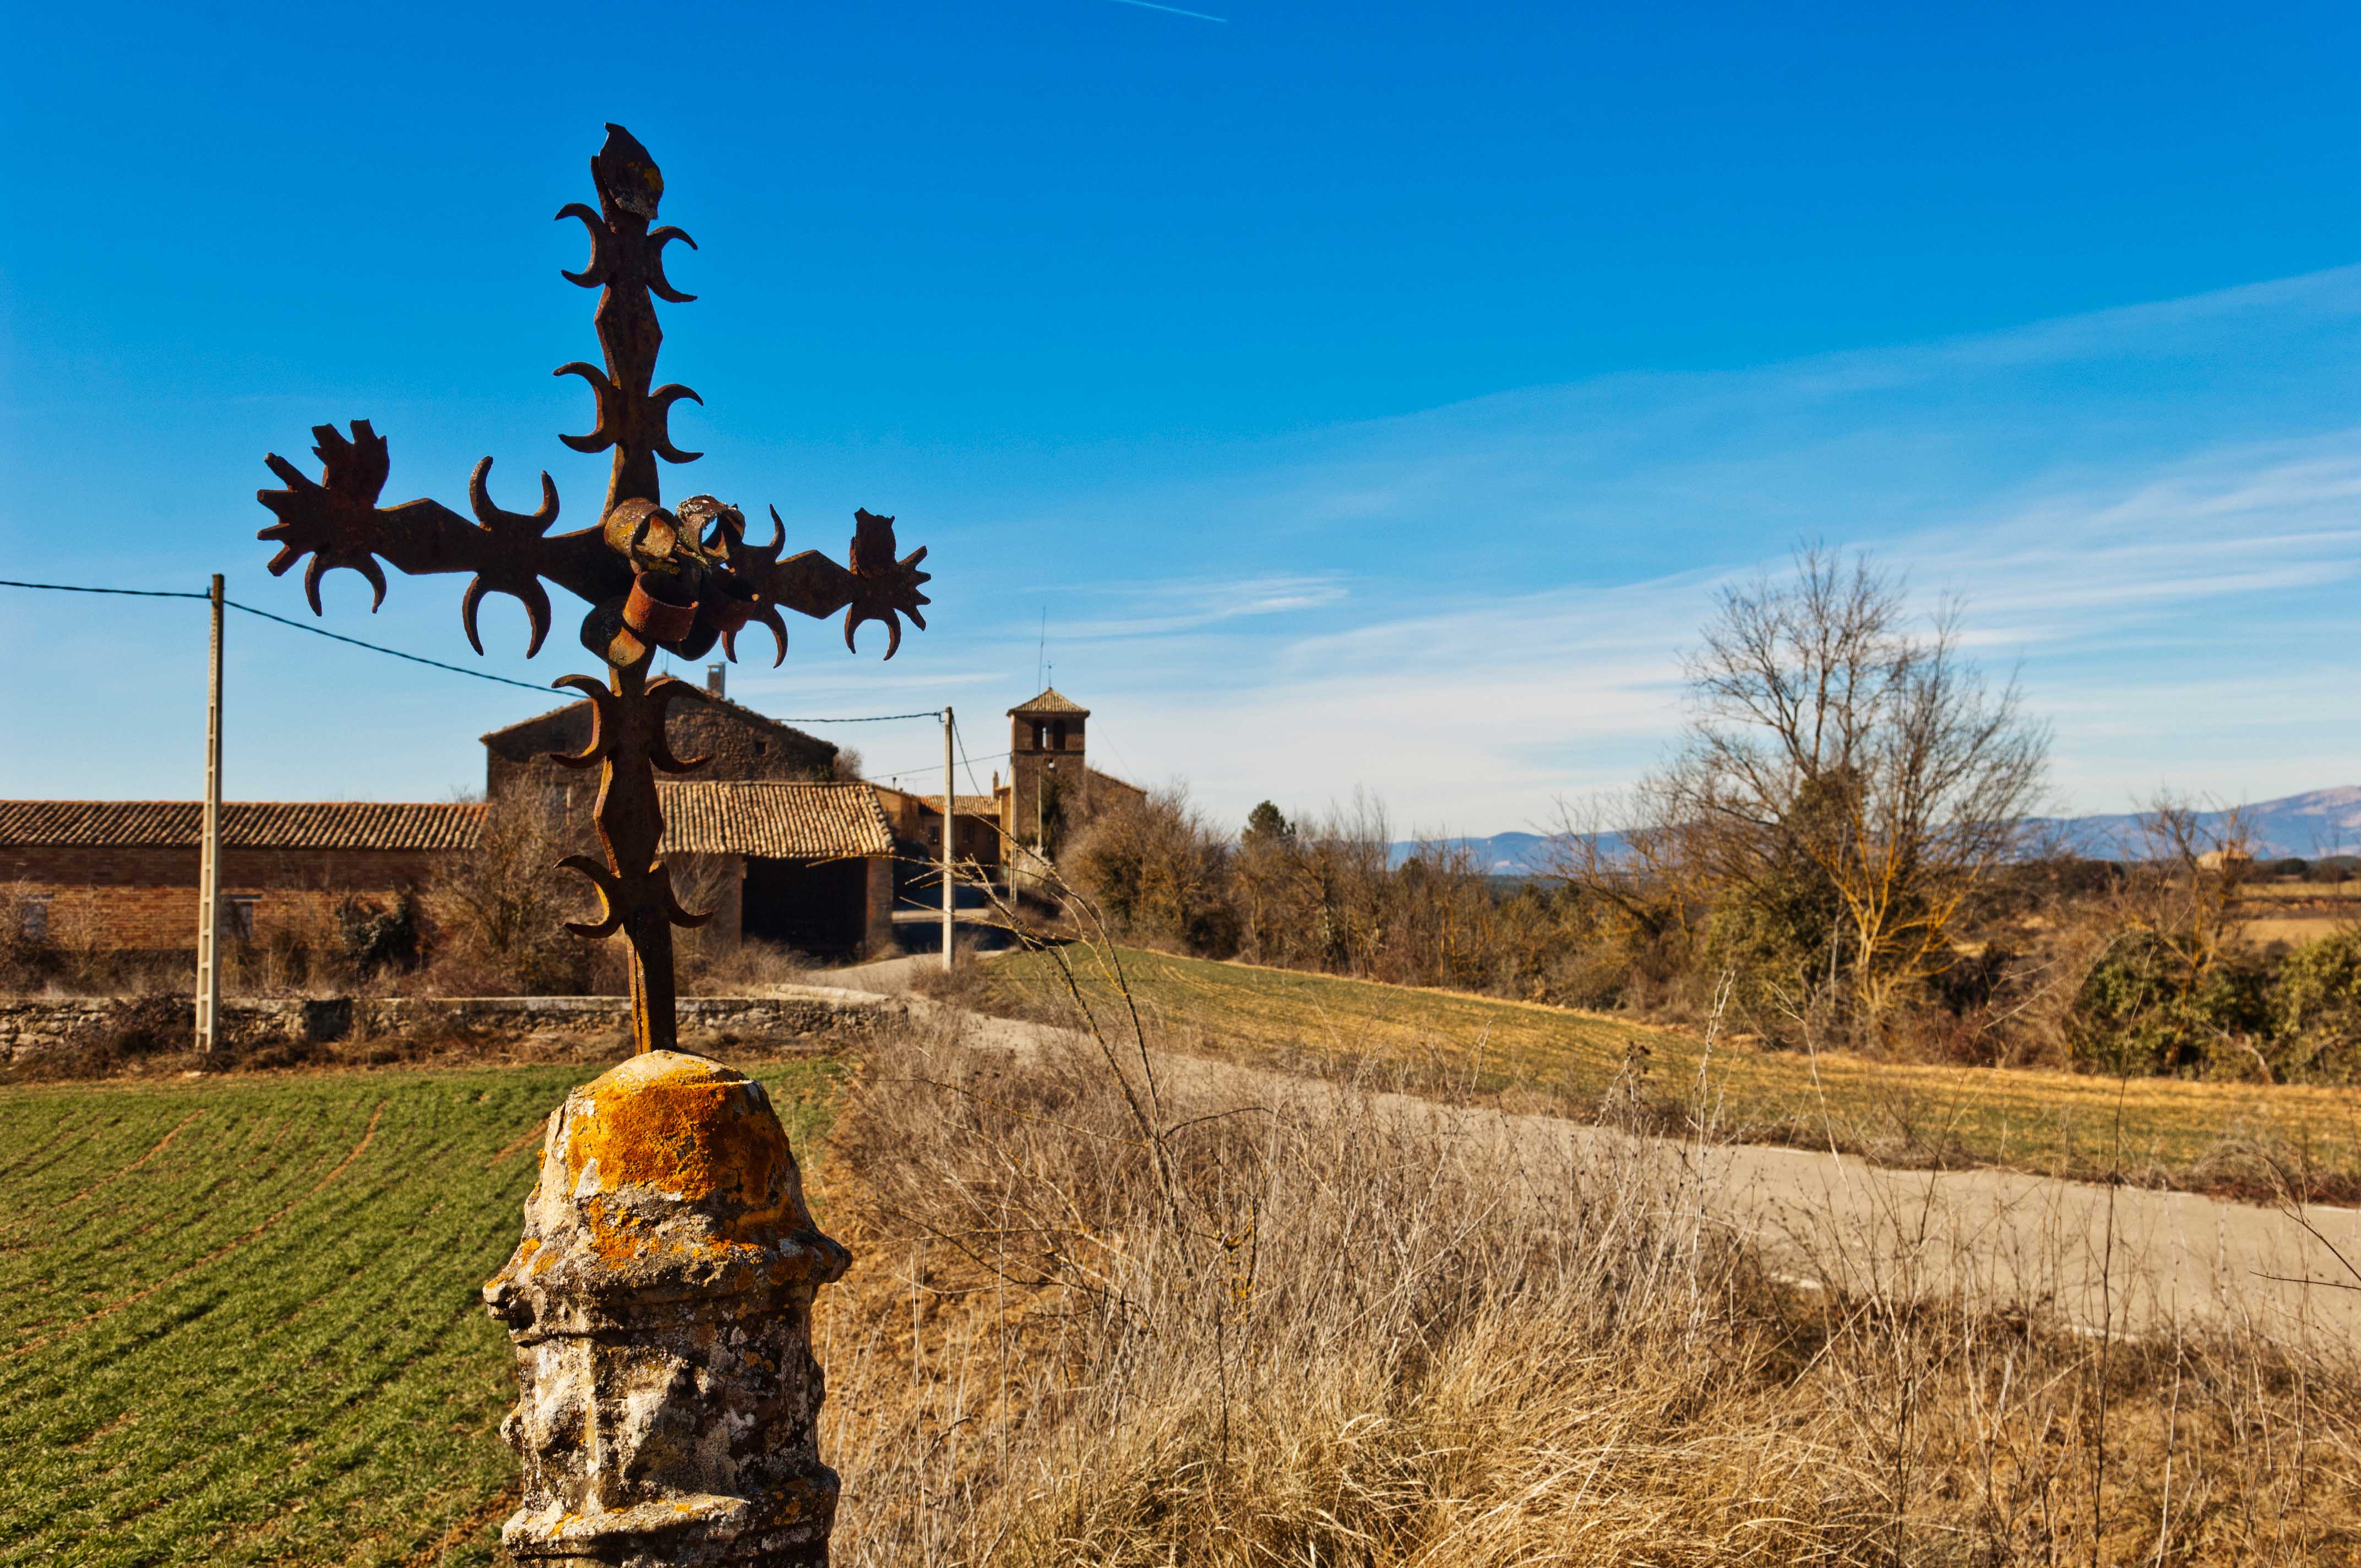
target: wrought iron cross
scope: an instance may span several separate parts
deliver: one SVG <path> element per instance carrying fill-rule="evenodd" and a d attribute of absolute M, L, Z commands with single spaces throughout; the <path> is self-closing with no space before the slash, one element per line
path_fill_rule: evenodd
<path fill-rule="evenodd" d="M 697 659 L 719 641 L 733 662 L 735 634 L 752 621 L 772 630 L 783 663 L 788 640 L 781 609 L 820 619 L 843 609 L 847 648 L 862 622 L 880 620 L 889 628 L 888 659 L 899 648 L 901 614 L 923 629 L 924 547 L 897 561 L 893 520 L 857 510 L 848 568 L 812 550 L 781 560 L 785 529 L 773 507 L 774 542 L 750 544 L 741 511 L 704 494 L 664 508 L 656 459 L 686 464 L 701 455 L 677 450 L 666 431 L 670 405 L 698 395 L 678 383 L 651 388 L 662 335 L 651 297 L 687 303 L 663 273 L 664 246 L 690 238 L 676 226 L 653 227 L 664 183 L 652 156 L 625 128 L 613 125 L 590 166 L 599 207 L 571 203 L 557 214 L 582 220 L 592 242 L 588 266 L 567 280 L 601 291 L 593 319 L 606 369 L 576 361 L 555 373 L 584 377 L 597 393 L 598 421 L 589 435 L 560 437 L 577 452 L 615 451 L 604 506 L 596 526 L 551 536 L 559 508 L 555 484 L 543 472 L 541 506 L 529 515 L 500 510 L 489 496 L 489 455 L 478 462 L 468 484 L 474 523 L 430 499 L 379 506 L 389 468 L 388 445 L 366 420 L 313 429 L 324 473 L 318 482 L 274 453 L 265 460 L 287 488 L 258 492 L 278 520 L 258 535 L 280 546 L 269 569 L 279 576 L 309 554 L 304 590 L 316 615 L 324 572 L 350 567 L 373 585 L 373 612 L 387 592 L 379 558 L 405 574 L 472 573 L 461 607 L 464 630 L 479 655 L 477 609 L 489 592 L 522 600 L 531 621 L 529 659 L 541 649 L 552 615 L 544 578 L 590 602 L 581 641 L 609 665 L 607 684 L 576 674 L 553 684 L 579 690 L 594 704 L 594 731 L 587 751 L 556 758 L 574 767 L 602 767 L 595 816 L 608 863 L 577 854 L 562 863 L 589 876 L 602 897 L 601 919 L 568 927 L 585 938 L 622 932 L 629 943 L 635 1049 L 671 1048 L 676 1041 L 671 927 L 704 923 L 679 905 L 658 852 L 663 828 L 653 771 L 686 772 L 706 759 L 677 760 L 665 744 L 669 704 L 700 688 L 648 672 L 656 649 Z"/>

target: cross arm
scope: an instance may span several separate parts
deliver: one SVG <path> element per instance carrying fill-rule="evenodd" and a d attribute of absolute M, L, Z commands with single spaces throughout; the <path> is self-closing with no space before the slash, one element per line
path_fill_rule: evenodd
<path fill-rule="evenodd" d="M 314 614 L 321 613 L 320 581 L 327 571 L 342 567 L 357 571 L 373 586 L 372 611 L 381 604 L 387 587 L 379 558 L 406 575 L 472 572 L 462 605 L 463 626 L 479 655 L 483 650 L 475 618 L 486 593 L 508 593 L 524 604 L 532 628 L 528 657 L 538 652 L 548 630 L 551 609 L 544 577 L 594 604 L 629 590 L 631 569 L 612 554 L 598 527 L 552 536 L 546 532 L 559 512 L 555 483 L 543 473 L 541 507 L 525 515 L 500 510 L 490 501 L 487 487 L 490 457 L 477 465 L 469 488 L 473 522 L 433 499 L 418 499 L 386 508 L 377 504 L 390 466 L 386 442 L 367 421 L 355 421 L 349 439 L 331 424 L 313 428 L 324 475 L 316 482 L 294 464 L 272 453 L 265 460 L 286 488 L 258 491 L 258 499 L 278 518 L 258 536 L 280 547 L 268 567 L 277 576 L 308 555 L 303 587 Z"/>
<path fill-rule="evenodd" d="M 926 624 L 920 609 L 931 601 L 920 589 L 932 575 L 917 568 L 928 552 L 924 546 L 897 560 L 894 519 L 856 510 L 856 531 L 851 543 L 849 566 L 841 565 L 814 549 L 780 560 L 785 540 L 785 525 L 772 508 L 775 534 L 773 543 L 759 547 L 743 542 L 741 521 L 727 534 L 730 569 L 756 591 L 757 608 L 753 617 L 773 629 L 784 658 L 785 634 L 775 610 L 781 608 L 818 620 L 844 610 L 843 634 L 849 650 L 854 649 L 854 630 L 865 621 L 879 620 L 889 628 L 888 659 L 898 650 L 903 615 L 923 630 Z"/>

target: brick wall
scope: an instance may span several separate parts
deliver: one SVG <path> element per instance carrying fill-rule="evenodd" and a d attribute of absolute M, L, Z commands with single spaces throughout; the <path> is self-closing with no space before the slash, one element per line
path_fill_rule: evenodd
<path fill-rule="evenodd" d="M 20 895 L 47 896 L 51 935 L 61 942 L 101 949 L 193 950 L 197 926 L 199 856 L 194 847 L 126 848 L 0 846 L 0 881 Z M 456 851 L 382 850 L 277 850 L 230 848 L 223 854 L 222 881 L 224 895 L 253 898 L 257 933 L 278 927 L 322 929 L 333 924 L 337 907 L 351 897 L 389 904 L 402 892 L 423 887 Z"/>
<path fill-rule="evenodd" d="M 822 781 L 831 778 L 836 748 L 798 732 L 743 717 L 736 708 L 685 697 L 675 702 L 668 711 L 666 736 L 673 752 L 684 760 L 706 755 L 711 761 L 685 777 L 715 781 L 764 780 Z M 487 738 L 487 794 L 495 798 L 514 783 L 528 781 L 541 788 L 576 784 L 580 794 L 596 795 L 597 769 L 571 769 L 548 759 L 550 751 L 579 752 L 590 740 L 591 710 L 587 701 L 555 711 L 544 719 Z"/>

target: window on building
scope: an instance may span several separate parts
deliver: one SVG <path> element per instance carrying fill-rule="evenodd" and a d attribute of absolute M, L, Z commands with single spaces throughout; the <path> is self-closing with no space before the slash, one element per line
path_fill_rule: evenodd
<path fill-rule="evenodd" d="M 1035 721 L 1033 725 L 1033 750 L 1043 750 L 1047 748 L 1048 726 L 1044 722 Z"/>
<path fill-rule="evenodd" d="M 223 901 L 224 934 L 230 939 L 239 941 L 252 940 L 255 930 L 255 920 L 258 895 L 228 895 Z"/>
<path fill-rule="evenodd" d="M 1060 719 L 1053 722 L 1051 729 L 1051 749 L 1061 751 L 1067 749 L 1068 726 L 1065 720 Z"/>
<path fill-rule="evenodd" d="M 33 895 L 23 898 L 19 905 L 20 930 L 24 940 L 36 943 L 46 941 L 49 934 L 49 900 L 48 895 Z"/>

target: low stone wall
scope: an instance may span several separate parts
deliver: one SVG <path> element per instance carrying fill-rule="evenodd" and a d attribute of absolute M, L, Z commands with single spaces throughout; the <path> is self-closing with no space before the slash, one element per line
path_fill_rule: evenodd
<path fill-rule="evenodd" d="M 498 1047 L 540 1036 L 623 1041 L 630 1032 L 627 997 L 566 997 L 250 999 L 225 1002 L 222 1011 L 224 1045 L 235 1053 L 275 1046 L 321 1045 L 353 1040 L 456 1036 Z M 777 1046 L 810 1038 L 816 1047 L 866 1034 L 905 1015 L 907 1007 L 896 999 L 820 987 L 803 987 L 763 997 L 682 997 L 675 1010 L 682 1044 L 686 1048 L 748 1041 Z M 0 1061 L 14 1063 L 67 1048 L 95 1032 L 117 1027 L 132 1005 L 151 1020 L 157 1009 L 169 1008 L 189 1034 L 193 1034 L 193 1003 L 188 999 L 62 999 L 0 997 Z"/>

